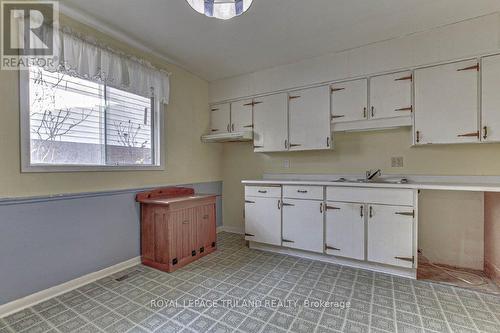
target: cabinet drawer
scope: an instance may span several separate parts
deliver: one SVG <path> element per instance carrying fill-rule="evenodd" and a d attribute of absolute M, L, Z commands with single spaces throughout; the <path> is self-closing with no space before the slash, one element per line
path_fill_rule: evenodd
<path fill-rule="evenodd" d="M 323 200 L 323 186 L 296 186 L 284 185 L 283 188 L 283 198 L 306 199 L 319 200 Z"/>
<path fill-rule="evenodd" d="M 414 190 L 408 189 L 396 189 L 374 188 L 358 188 L 338 187 L 328 186 L 326 192 L 326 200 L 329 201 L 356 202 L 380 204 L 395 205 L 414 206 Z"/>
<path fill-rule="evenodd" d="M 262 186 L 252 185 L 248 186 L 249 185 L 245 186 L 245 197 L 249 196 L 260 197 L 270 197 L 281 198 L 281 186 Z"/>

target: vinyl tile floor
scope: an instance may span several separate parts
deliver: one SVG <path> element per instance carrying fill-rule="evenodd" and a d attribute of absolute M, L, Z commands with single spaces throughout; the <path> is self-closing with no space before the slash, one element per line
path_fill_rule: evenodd
<path fill-rule="evenodd" d="M 0 320 L 0 333 L 26 332 L 218 332 L 266 333 L 283 332 L 358 332 L 403 332 L 407 333 L 440 332 L 500 332 L 500 297 L 445 285 L 417 281 L 369 271 L 277 254 L 248 249 L 241 235 L 220 233 L 217 251 L 173 273 L 165 273 L 139 265 L 89 284 L 6 317 Z"/>

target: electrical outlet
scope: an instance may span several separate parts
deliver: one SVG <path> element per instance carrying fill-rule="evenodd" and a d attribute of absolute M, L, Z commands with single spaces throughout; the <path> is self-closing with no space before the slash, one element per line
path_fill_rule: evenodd
<path fill-rule="evenodd" d="M 404 161 L 402 156 L 398 156 L 394 157 L 391 157 L 391 167 L 396 168 L 402 168 L 404 164 Z"/>
<path fill-rule="evenodd" d="M 287 168 L 286 169 L 290 168 L 290 160 L 283 160 L 283 168 Z"/>

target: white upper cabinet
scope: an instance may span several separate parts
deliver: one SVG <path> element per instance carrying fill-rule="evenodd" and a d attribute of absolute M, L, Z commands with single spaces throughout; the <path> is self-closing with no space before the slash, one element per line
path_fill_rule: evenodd
<path fill-rule="evenodd" d="M 323 202 L 314 200 L 290 199 L 283 199 L 282 245 L 291 248 L 315 252 L 323 253 Z"/>
<path fill-rule="evenodd" d="M 437 144 L 450 143 L 479 142 L 478 119 L 478 80 L 479 68 L 478 63 L 475 59 L 419 69 L 414 72 L 415 91 L 414 126 L 414 136 L 415 144 L 426 144 L 433 143 Z"/>
<path fill-rule="evenodd" d="M 325 253 L 359 260 L 365 260 L 365 205 L 362 203 L 353 203 L 327 202 L 326 209 L 325 232 Z"/>
<path fill-rule="evenodd" d="M 216 134 L 230 132 L 230 106 L 229 102 L 224 104 L 214 105 L 210 108 L 211 113 L 210 117 L 211 121 L 211 134 Z"/>
<path fill-rule="evenodd" d="M 367 222 L 368 226 L 367 253 L 367 260 L 373 262 L 404 267 L 411 268 L 414 266 L 414 239 L 413 235 L 414 225 L 414 212 L 413 208 L 401 206 L 378 205 L 370 204 L 367 210 L 368 218 Z"/>
<path fill-rule="evenodd" d="M 244 101 L 239 101 L 231 103 L 231 132 L 251 131 L 253 126 L 253 118 L 252 114 L 253 110 L 253 100 L 242 100 Z"/>
<path fill-rule="evenodd" d="M 481 72 L 482 82 L 481 87 L 482 91 L 481 126 L 481 140 L 484 142 L 500 142 L 500 55 L 496 55 L 483 58 L 482 61 Z"/>
<path fill-rule="evenodd" d="M 367 86 L 368 88 L 367 79 L 355 80 L 331 84 L 331 99 L 332 119 L 333 123 L 337 123 L 344 122 L 362 120 L 368 118 L 367 105 Z"/>
<path fill-rule="evenodd" d="M 400 117 L 407 117 L 411 115 L 412 109 L 412 72 L 402 72 L 398 73 L 377 76 L 370 78 L 370 100 L 369 117 L 372 119 L 376 119 Z"/>
<path fill-rule="evenodd" d="M 253 114 L 254 112 L 254 152 L 263 152 L 282 151 L 287 150 L 288 136 L 288 114 L 287 110 L 288 98 L 288 94 L 284 93 L 266 96 L 254 99 Z"/>
<path fill-rule="evenodd" d="M 329 98 L 330 91 L 328 86 L 322 86 L 313 88 L 289 92 L 289 151 L 327 149 L 331 147 L 330 99 Z"/>

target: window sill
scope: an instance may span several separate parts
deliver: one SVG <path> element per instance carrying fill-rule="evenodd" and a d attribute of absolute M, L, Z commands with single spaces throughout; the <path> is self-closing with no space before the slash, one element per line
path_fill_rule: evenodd
<path fill-rule="evenodd" d="M 70 172 L 107 172 L 114 171 L 112 172 L 127 171 L 165 171 L 165 165 L 153 166 L 149 165 L 141 166 L 140 165 L 136 166 L 132 165 L 124 166 L 97 166 L 75 165 L 68 165 L 64 166 L 60 165 L 30 165 L 28 166 L 22 166 L 21 171 L 23 173 L 47 173 Z"/>

